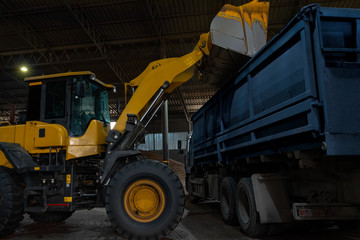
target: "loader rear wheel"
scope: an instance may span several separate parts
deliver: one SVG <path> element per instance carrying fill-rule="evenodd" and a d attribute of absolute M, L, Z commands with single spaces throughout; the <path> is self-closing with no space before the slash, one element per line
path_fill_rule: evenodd
<path fill-rule="evenodd" d="M 252 183 L 250 178 L 244 178 L 239 181 L 237 186 L 236 201 L 236 205 L 237 215 L 240 227 L 243 233 L 251 237 L 260 237 L 266 235 L 268 230 L 268 225 L 260 223 L 260 218 L 256 208 L 255 198 Z"/>
<path fill-rule="evenodd" d="M 11 233 L 16 229 L 23 218 L 23 211 L 24 213 L 23 204 L 24 206 L 23 199 L 23 191 L 21 187 L 16 184 L 16 182 L 4 168 L 0 167 L 0 236 L 5 236 Z"/>
<path fill-rule="evenodd" d="M 220 208 L 221 212 L 224 222 L 230 225 L 237 225 L 238 223 L 237 219 L 236 206 L 236 183 L 234 179 L 230 177 L 226 177 L 221 181 L 220 188 Z"/>
<path fill-rule="evenodd" d="M 157 161 L 149 160 L 139 160 L 125 166 L 116 173 L 112 178 L 106 192 L 106 209 L 108 217 L 113 227 L 121 234 L 127 238 L 150 239 L 157 239 L 170 233 L 177 225 L 181 219 L 184 208 L 184 193 L 183 188 L 179 179 L 172 170 L 165 165 Z"/>
<path fill-rule="evenodd" d="M 73 212 L 47 212 L 43 213 L 31 213 L 29 214 L 31 219 L 36 222 L 39 223 L 58 223 L 63 222 L 70 217 L 71 217 L 72 213 Z"/>

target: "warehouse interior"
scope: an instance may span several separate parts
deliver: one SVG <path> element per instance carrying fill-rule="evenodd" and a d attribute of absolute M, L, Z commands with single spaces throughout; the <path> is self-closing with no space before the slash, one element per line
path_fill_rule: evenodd
<path fill-rule="evenodd" d="M 27 112 L 28 96 L 28 84 L 23 78 L 66 72 L 91 71 L 100 81 L 116 86 L 116 92 L 109 92 L 109 105 L 111 121 L 114 125 L 132 94 L 130 89 L 125 85 L 142 73 L 149 63 L 159 59 L 180 57 L 192 51 L 199 40 L 200 35 L 209 31 L 211 22 L 224 4 L 239 6 L 251 2 L 251 0 L 101 0 L 18 0 L 16 1 L 0 1 L 0 122 L 8 122 L 15 124 L 21 121 L 21 115 Z M 191 129 L 191 118 L 220 88 L 211 84 L 204 78 L 195 77 L 178 88 L 168 97 L 168 147 L 170 151 L 170 157 L 183 164 L 187 136 Z M 267 41 L 272 40 L 303 7 L 312 4 L 319 4 L 323 7 L 330 7 L 360 9 L 360 1 L 354 0 L 271 0 L 268 18 Z M 224 239 L 253 239 L 237 234 L 238 229 L 232 226 L 219 228 L 218 233 L 202 233 L 191 221 L 202 221 L 217 224 L 221 216 L 211 202 L 207 202 L 198 208 L 193 205 L 189 207 L 194 213 L 180 225 L 180 229 L 167 239 L 218 239 L 226 232 Z M 44 237 L 50 239 L 60 239 L 74 235 L 76 231 L 95 239 L 104 234 L 112 239 L 119 236 L 106 225 L 102 212 L 92 212 L 92 217 L 100 219 L 99 223 L 89 222 L 82 227 L 79 223 L 87 214 L 81 213 L 70 219 L 69 226 L 76 226 L 68 235 L 63 235 L 50 224 L 48 232 L 43 233 L 27 227 L 31 222 L 27 218 L 19 231 L 5 239 L 15 239 Z M 161 155 L 163 148 L 163 112 L 159 111 L 153 120 L 146 129 L 147 134 L 139 149 Z M 299 232 L 294 239 L 359 239 L 358 233 L 346 235 L 332 230 L 323 233 L 303 235 Z M 208 75 L 215 76 L 223 73 L 216 70 L 217 65 L 224 65 L 220 57 L 214 57 L 212 69 L 206 69 Z M 269 237 L 264 239 L 273 240 L 288 239 L 293 236 L 287 232 L 283 237 Z M 192 229 L 194 236 L 187 234 L 185 229 Z M 96 229 L 86 233 L 86 227 Z M 242 64 L 236 63 L 239 69 Z M 234 73 L 229 73 L 230 78 Z"/>
<path fill-rule="evenodd" d="M 117 86 L 117 93 L 110 96 L 109 102 L 112 120 L 115 121 L 124 107 L 124 84 L 138 76 L 150 62 L 163 58 L 179 57 L 191 51 L 199 39 L 200 34 L 208 32 L 211 21 L 224 4 L 228 3 L 237 6 L 250 2 L 245 0 L 212 1 L 200 0 L 196 1 L 184 0 L 169 1 L 165 0 L 124 0 L 120 1 L 114 0 L 103 1 L 91 0 L 57 1 L 22 1 L 1 1 L 0 60 L 0 121 L 9 121 L 13 110 L 16 122 L 19 112 L 26 111 L 28 89 L 23 80 L 25 77 L 72 71 L 91 71 L 102 81 Z M 172 95 L 169 100 L 169 118 L 179 122 L 169 125 L 171 132 L 188 131 L 187 119 L 203 105 L 218 90 L 195 77 Z M 271 0 L 270 7 L 268 29 L 268 41 L 276 35 L 302 7 L 317 2 L 326 7 L 360 8 L 360 2 L 352 0 Z M 160 127 L 150 129 L 151 132 L 161 132 Z M 29 71 L 23 72 L 19 69 L 25 65 Z M 177 125 L 182 129 L 174 129 Z"/>

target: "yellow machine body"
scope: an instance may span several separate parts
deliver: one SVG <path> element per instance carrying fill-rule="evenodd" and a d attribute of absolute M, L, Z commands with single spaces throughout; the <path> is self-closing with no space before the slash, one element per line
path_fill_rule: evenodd
<path fill-rule="evenodd" d="M 93 118 L 89 124 L 84 135 L 77 137 L 70 137 L 66 128 L 59 124 L 55 124 L 38 121 L 28 121 L 24 124 L 12 125 L 9 123 L 2 122 L 3 126 L 0 127 L 0 142 L 17 143 L 31 155 L 36 155 L 45 153 L 56 152 L 61 150 L 66 151 L 66 160 L 96 155 L 104 153 L 107 145 L 105 140 L 111 127 Z M 33 77 L 26 78 L 25 81 L 29 82 L 29 87 L 42 85 L 44 81 L 65 77 L 91 75 L 95 76 L 93 73 L 86 71 L 80 72 L 71 72 Z M 12 166 L 2 151 L 0 151 L 0 166 L 12 168 Z M 106 84 L 95 78 L 93 81 L 107 88 L 114 88 L 111 84 Z"/>
<path fill-rule="evenodd" d="M 66 129 L 62 126 L 58 124 L 51 124 L 35 121 L 30 121 L 22 125 L 11 125 L 0 127 L 0 142 L 17 143 L 26 150 L 29 154 L 33 155 L 45 153 L 49 153 L 51 147 L 51 151 L 54 152 L 61 150 L 66 150 L 66 160 L 101 154 L 106 148 L 106 142 L 105 140 L 110 127 L 104 127 L 102 123 L 96 120 L 92 120 L 85 134 L 80 137 L 69 137 Z M 0 155 L 0 166 L 4 166 L 8 167 L 10 166 L 4 154 Z M 39 137 L 39 131 L 45 131 L 45 137 Z"/>
<path fill-rule="evenodd" d="M 73 159 L 88 156 L 97 155 L 105 152 L 107 144 L 105 140 L 110 129 L 109 125 L 105 127 L 101 122 L 96 120 L 92 120 L 89 125 L 84 135 L 80 137 L 69 137 L 68 142 L 66 156 L 66 160 Z"/>

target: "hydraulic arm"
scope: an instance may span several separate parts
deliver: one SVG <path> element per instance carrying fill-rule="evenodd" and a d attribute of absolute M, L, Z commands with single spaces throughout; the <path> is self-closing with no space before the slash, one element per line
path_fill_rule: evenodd
<path fill-rule="evenodd" d="M 227 52 L 231 52 L 247 56 L 252 56 L 266 43 L 267 25 L 267 19 L 269 7 L 269 3 L 255 0 L 247 4 L 237 7 L 230 5 L 225 5 L 213 20 L 211 24 L 211 28 L 210 33 L 202 34 L 193 51 L 181 57 L 164 59 L 155 61 L 149 64 L 147 68 L 136 78 L 131 81 L 129 85 L 136 89 L 133 95 L 117 121 L 113 131 L 109 135 L 110 138 L 121 139 L 121 142 L 117 141 L 121 150 L 125 150 L 130 149 L 140 135 L 142 131 L 162 104 L 165 95 L 172 92 L 178 87 L 192 78 L 197 72 L 196 66 L 205 65 L 208 60 L 212 58 L 212 52 L 213 44 Z M 223 58 L 217 61 L 231 61 L 232 56 L 228 54 L 226 59 Z"/>
<path fill-rule="evenodd" d="M 202 34 L 199 41 L 192 52 L 181 57 L 177 58 L 169 58 L 155 61 L 149 64 L 147 68 L 136 78 L 130 82 L 130 87 L 136 87 L 136 90 L 117 121 L 114 129 L 122 133 L 125 131 L 127 118 L 128 114 L 136 115 L 139 120 L 149 113 L 148 109 L 154 107 L 151 103 L 151 100 L 158 100 L 153 98 L 162 87 L 163 90 L 161 95 L 166 93 L 170 93 L 179 86 L 191 79 L 194 75 L 195 71 L 195 64 L 203 58 L 204 54 L 209 55 L 211 47 L 211 42 L 209 39 L 209 33 L 206 34 Z"/>

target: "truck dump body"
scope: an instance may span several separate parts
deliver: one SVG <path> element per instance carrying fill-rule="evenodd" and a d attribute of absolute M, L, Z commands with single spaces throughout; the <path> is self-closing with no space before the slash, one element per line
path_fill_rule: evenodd
<path fill-rule="evenodd" d="M 303 9 L 285 28 L 237 72 L 236 77 L 231 80 L 196 113 L 192 116 L 193 132 L 190 139 L 186 164 L 186 184 L 190 200 L 205 199 L 218 200 L 224 221 L 232 225 L 238 223 L 245 234 L 254 237 L 266 235 L 273 223 L 291 223 L 308 220 L 330 220 L 339 226 L 357 226 L 360 215 L 360 171 L 360 114 L 359 110 L 360 96 L 360 14 L 360 10 L 321 8 L 316 4 Z"/>
<path fill-rule="evenodd" d="M 360 113 L 358 109 L 360 98 L 359 94 L 360 86 L 359 82 L 360 70 L 359 66 L 360 22 L 360 11 L 347 9 L 313 8 L 307 8 L 297 16 L 270 42 L 238 72 L 237 76 L 206 103 L 197 113 L 193 115 L 192 158 L 194 165 L 211 161 L 228 161 L 231 154 L 231 159 L 317 148 L 324 147 L 328 156 L 351 155 L 360 155 Z"/>

